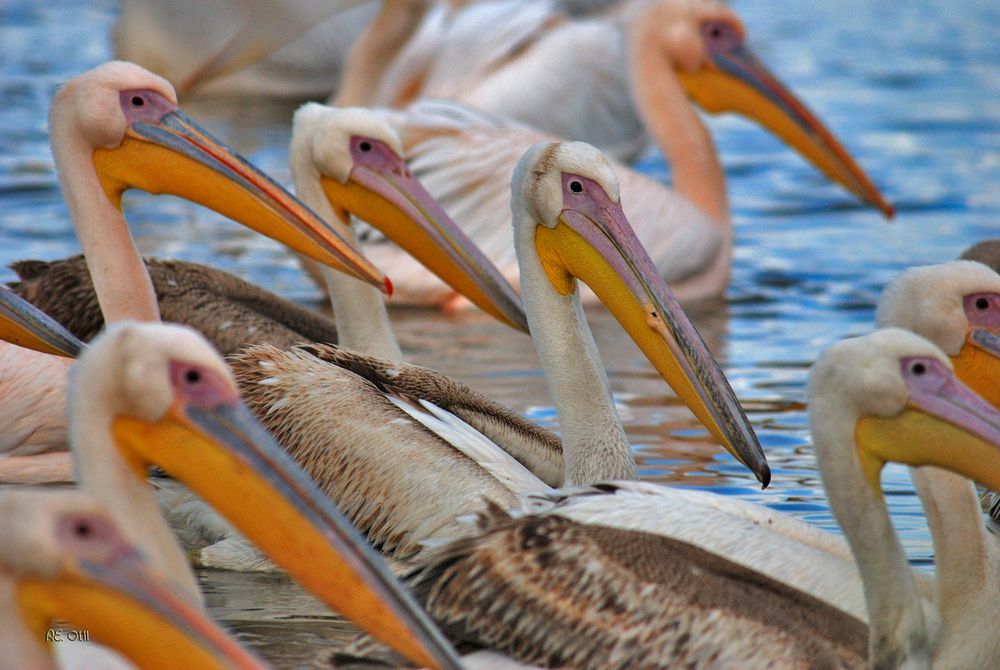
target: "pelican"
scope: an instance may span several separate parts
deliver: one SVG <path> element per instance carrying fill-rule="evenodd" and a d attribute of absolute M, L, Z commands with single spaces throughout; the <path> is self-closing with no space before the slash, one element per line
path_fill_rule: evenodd
<path fill-rule="evenodd" d="M 216 173 L 186 163 L 194 149 L 172 135 L 174 125 L 192 123 L 177 110 L 169 84 L 131 64 L 111 63 L 76 78 L 57 95 L 52 108 L 52 141 L 62 184 L 86 259 L 32 266 L 32 277 L 17 287 L 56 315 L 67 318 L 82 337 L 91 334 L 106 320 L 159 318 L 160 310 L 143 261 L 135 249 L 119 207 L 121 190 L 127 185 L 179 194 L 239 218 L 254 221 L 254 226 L 328 266 L 353 268 L 353 274 L 390 292 L 388 281 L 354 251 L 345 238 L 279 187 L 223 147 L 210 150 L 224 158 Z M 449 283 L 477 304 L 514 327 L 527 329 L 518 297 L 506 282 L 410 175 L 392 147 L 399 147 L 390 130 L 359 112 L 346 110 L 332 123 L 318 124 L 317 130 L 339 132 L 335 136 L 305 135 L 301 168 L 315 174 L 316 188 L 335 197 L 331 204 L 324 195 L 316 204 L 346 217 L 348 212 L 368 217 L 420 256 Z M 176 262 L 150 264 L 165 285 L 167 316 L 190 323 L 209 334 L 227 354 L 249 341 L 273 341 L 281 347 L 304 341 L 328 341 L 336 329 L 324 319 L 310 317 L 305 309 L 266 295 L 240 280 L 186 265 L 183 283 L 169 287 L 177 279 Z M 58 423 L 62 376 L 54 374 L 44 380 L 30 379 L 24 400 L 43 394 L 47 402 L 12 406 L 10 424 L 26 424 L 5 451 L 27 454 L 62 448 L 65 433 L 49 425 Z M 348 293 L 340 319 L 351 343 L 367 352 L 388 354 L 370 337 L 362 315 L 350 312 L 350 291 L 359 291 L 357 283 L 341 283 Z M 38 355 L 0 350 L 0 364 L 18 370 L 25 355 L 35 364 Z M 115 132 L 123 104 L 127 113 L 116 149 L 101 148 Z M 171 175 L 178 168 L 188 169 L 192 182 Z M 362 294 L 384 311 L 376 292 Z M 163 162 L 163 169 L 153 174 L 146 163 Z M 145 133 L 166 144 L 138 139 Z M 322 173 L 310 166 L 324 160 Z M 144 151 L 154 152 L 144 164 Z M 51 369 L 66 363 L 47 363 Z"/>
<path fill-rule="evenodd" d="M 211 208 L 285 244 L 324 265 L 330 265 L 391 292 L 389 281 L 329 226 L 278 185 L 196 125 L 179 110 L 172 87 L 166 81 L 132 64 L 112 61 L 73 78 L 56 93 L 49 117 L 52 146 L 63 192 L 82 247 L 94 270 L 94 284 L 105 318 L 111 322 L 125 318 L 154 320 L 160 317 L 152 285 L 121 211 L 121 193 L 129 187 L 181 196 Z M 54 448 L 46 436 L 61 438 L 58 430 L 35 430 L 46 425 L 54 411 L 46 407 L 62 402 L 65 375 L 54 374 L 63 363 L 47 363 L 51 376 L 33 379 L 26 387 L 32 397 L 43 399 L 41 420 L 24 431 L 28 444 L 5 445 L 7 450 L 44 451 Z M 2 344 L 0 361 L 11 378 L 20 379 L 39 370 L 39 357 Z M 6 425 L 36 421 L 15 416 Z M 16 411 L 18 407 L 4 404 L 5 410 Z M 44 380 L 53 386 L 40 387 Z"/>
<path fill-rule="evenodd" d="M 290 156 L 299 188 L 327 220 L 338 222 L 323 230 L 339 230 L 338 244 L 353 236 L 345 221 L 353 214 L 371 222 L 418 257 L 456 291 L 504 322 L 522 330 L 527 329 L 517 294 L 409 173 L 402 159 L 399 141 L 391 129 L 361 110 L 331 110 L 301 109 Z M 160 306 L 170 310 L 163 317 L 191 325 L 210 335 L 224 353 L 231 353 L 246 343 L 264 341 L 286 347 L 302 341 L 337 342 L 336 329 L 323 318 L 309 315 L 307 310 L 218 271 L 174 261 L 148 263 L 159 283 Z M 17 266 L 26 280 L 15 288 L 86 340 L 103 326 L 102 312 L 111 321 L 122 316 L 151 319 L 158 304 L 146 294 L 122 305 L 110 293 L 115 278 L 107 269 L 118 263 L 133 268 L 132 280 L 149 285 L 149 274 L 124 231 L 129 244 L 97 246 L 86 241 L 109 234 L 114 220 L 85 215 L 101 197 L 90 194 L 89 199 L 70 211 L 84 247 L 84 257 L 57 263 L 23 262 Z M 339 288 L 337 321 L 348 336 L 347 345 L 364 353 L 400 358 L 397 344 L 390 352 L 370 337 L 372 329 L 366 318 L 382 298 L 353 281 L 346 282 L 329 272 L 327 282 Z M 67 198 L 72 200 L 74 190 L 87 189 L 80 158 L 70 164 L 69 132 L 56 126 L 63 118 L 87 112 L 86 105 L 57 98 L 53 105 L 53 150 L 62 157 L 60 172 Z M 88 101 L 100 94 L 84 74 L 75 85 L 86 90 L 78 98 Z M 148 75 L 147 88 L 166 87 L 160 91 L 164 97 L 174 96 L 169 85 Z M 130 85 L 117 80 L 118 72 L 105 72 L 104 87 Z M 186 195 L 214 207 L 212 200 L 197 192 Z M 294 246 L 295 236 L 281 235 Z"/>
<path fill-rule="evenodd" d="M 870 667 L 930 667 L 934 642 L 912 574 L 893 531 L 880 489 L 880 472 L 887 461 L 944 468 L 994 487 L 1000 478 L 1000 413 L 955 377 L 950 359 L 925 339 L 901 329 L 887 329 L 835 344 L 814 364 L 809 383 L 811 426 L 823 480 L 834 511 L 856 555 L 863 578 L 871 628 L 867 634 L 861 622 L 797 590 L 691 544 L 654 534 L 584 522 L 565 515 L 558 501 L 542 511 L 529 506 L 513 517 L 495 508 L 479 515 L 480 536 L 461 540 L 425 558 L 410 582 L 430 613 L 459 639 L 512 655 L 523 662 L 578 668 L 643 667 L 859 667 L 867 654 Z M 968 655 L 957 666 L 935 663 L 934 667 L 993 667 Z M 810 561 L 808 557 L 783 552 L 784 562 Z"/>
<path fill-rule="evenodd" d="M 397 584 L 383 562 L 255 420 L 240 400 L 229 369 L 203 337 L 183 326 L 126 322 L 112 325 L 86 349 L 73 368 L 75 387 L 70 397 L 71 447 L 80 487 L 105 505 L 127 538 L 141 548 L 160 571 L 179 580 L 178 595 L 194 606 L 202 601 L 187 560 L 160 513 L 153 488 L 145 480 L 146 467 L 156 465 L 200 495 L 300 583 L 332 607 L 384 639 L 414 661 L 431 662 L 434 667 L 457 667 L 449 646 Z"/>
<path fill-rule="evenodd" d="M 628 213 L 657 266 L 684 300 L 721 295 L 729 277 L 732 231 L 724 174 L 710 136 L 688 97 L 710 113 L 733 111 L 755 119 L 865 203 L 874 204 L 890 217 L 893 209 L 829 130 L 769 73 L 744 44 L 745 28 L 733 12 L 716 0 L 635 0 L 628 2 L 536 2 L 418 3 L 388 0 L 354 45 L 346 60 L 335 104 L 401 107 L 417 99 L 442 98 L 474 107 L 480 112 L 451 108 L 446 123 L 421 123 L 422 109 L 398 127 L 415 174 L 515 286 L 518 278 L 507 219 L 507 179 L 523 151 L 540 140 L 584 140 L 622 159 L 632 158 L 652 137 L 671 164 L 675 191 L 642 177 L 624 179 Z M 413 304 L 458 306 L 453 293 L 390 245 L 367 244 L 365 253 L 392 266 L 403 290 L 396 301 Z M 258 47 L 250 38 L 242 52 Z"/>
<path fill-rule="evenodd" d="M 767 71 L 744 45 L 744 28 L 733 12 L 718 2 L 663 0 L 623 3 L 609 14 L 568 21 L 552 3 L 495 2 L 473 3 L 446 19 L 440 6 L 426 17 L 410 3 L 389 1 L 352 49 L 335 102 L 339 105 L 403 105 L 415 98 L 443 98 L 450 102 L 423 102 L 398 110 L 379 110 L 401 135 L 413 172 L 515 286 L 519 275 L 508 222 L 506 183 L 519 157 L 532 143 L 565 139 L 584 140 L 617 157 L 631 157 L 651 135 L 671 165 L 674 189 L 620 166 L 626 212 L 660 272 L 683 301 L 720 296 L 728 283 L 733 235 L 724 174 L 713 143 L 688 96 L 711 112 L 735 111 L 763 124 L 835 181 L 891 217 L 892 209 L 831 132 Z M 381 266 L 391 267 L 401 289 L 397 302 L 457 307 L 455 294 L 385 241 L 363 245 L 366 254 Z M 436 24 L 438 31 L 409 25 L 419 20 Z M 413 45 L 399 47 L 411 32 Z"/>
<path fill-rule="evenodd" d="M 142 668 L 203 668 L 259 670 L 265 667 L 196 609 L 175 594 L 175 586 L 167 576 L 158 573 L 143 554 L 125 538 L 112 516 L 91 496 L 81 491 L 21 488 L 0 492 L 0 588 L 0 668 L 7 670 L 67 668 L 132 668 L 118 657 L 108 658 L 107 649 L 75 640 L 50 645 L 49 630 L 60 630 L 63 639 L 69 634 L 57 626 L 57 619 L 85 632 L 89 640 L 111 646 Z"/>
<path fill-rule="evenodd" d="M 524 509 L 532 513 L 565 517 L 576 523 L 615 527 L 687 542 L 790 584 L 863 620 L 874 617 L 878 637 L 899 641 L 906 636 L 892 632 L 898 620 L 864 610 L 864 589 L 842 538 L 819 531 L 782 514 L 736 500 L 718 499 L 697 491 L 685 492 L 652 485 L 615 483 L 594 489 L 533 495 L 524 502 Z M 971 484 L 963 478 L 935 468 L 913 468 L 916 487 L 927 514 L 937 557 L 937 578 L 934 588 L 917 572 L 912 578 L 929 614 L 924 642 L 936 668 L 992 667 L 1000 662 L 1000 646 L 992 633 L 992 624 L 1000 614 L 1000 553 L 993 538 L 986 535 Z M 1000 401 L 994 388 L 995 368 L 1000 361 L 1000 277 L 978 263 L 962 261 L 908 270 L 888 285 L 878 307 L 878 324 L 901 326 L 932 339 L 949 357 L 957 376 L 995 405 Z M 835 486 L 827 477 L 828 491 Z M 861 563 L 875 561 L 869 555 Z M 902 572 L 911 572 L 904 562 Z"/>
<path fill-rule="evenodd" d="M 362 357 L 315 344 L 282 351 L 266 345 L 252 346 L 230 360 L 244 398 L 277 438 L 375 544 L 399 557 L 411 556 L 425 540 L 454 532 L 456 514 L 484 507 L 483 497 L 507 508 L 516 504 L 516 493 L 543 490 L 549 485 L 635 478 L 635 462 L 608 389 L 606 377 L 576 295 L 577 277 L 595 290 L 665 380 L 720 443 L 766 485 L 770 474 L 758 442 L 726 379 L 630 230 L 619 203 L 618 185 L 612 170 L 597 149 L 580 143 L 540 144 L 527 153 L 515 178 L 513 201 L 528 323 L 559 414 L 563 445 L 540 440 L 525 421 L 513 422 L 453 381 L 423 368 Z"/>

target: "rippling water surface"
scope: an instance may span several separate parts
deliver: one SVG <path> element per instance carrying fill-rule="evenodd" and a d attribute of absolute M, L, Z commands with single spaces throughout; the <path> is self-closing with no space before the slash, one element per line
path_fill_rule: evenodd
<path fill-rule="evenodd" d="M 808 365 L 834 340 L 869 331 L 881 286 L 905 266 L 949 260 L 974 241 L 996 235 L 1000 202 L 1000 8 L 993 0 L 892 3 L 858 0 L 781 3 L 747 0 L 732 3 L 747 25 L 750 42 L 763 60 L 833 128 L 898 208 L 897 220 L 889 224 L 830 184 L 776 140 L 741 119 L 710 119 L 728 175 L 737 236 L 733 275 L 726 302 L 692 306 L 696 323 L 723 364 L 754 423 L 774 471 L 771 488 L 762 493 L 750 475 L 712 443 L 643 360 L 615 323 L 599 312 L 592 315 L 604 360 L 644 478 L 693 486 L 757 501 L 835 531 L 814 464 L 803 403 Z M 57 188 L 46 136 L 47 102 L 59 82 L 111 57 L 108 36 L 117 10 L 114 1 L 0 1 L 0 266 L 22 258 L 60 258 L 79 250 Z M 404 347 L 413 360 L 456 376 L 552 427 L 555 419 L 530 342 L 477 315 L 445 316 L 433 312 L 399 309 L 392 314 Z M 174 199 L 129 193 L 124 206 L 142 252 L 215 264 L 294 299 L 318 304 L 318 293 L 281 247 L 196 206 Z M 202 572 L 209 607 L 245 640 L 285 668 L 322 663 L 323 641 L 343 631 L 343 625 L 281 577 Z M 285 183 L 291 182 L 285 161 L 290 105 L 186 105 L 186 111 Z M 893 518 L 913 563 L 929 570 L 934 556 L 909 477 L 903 468 L 889 468 L 884 479 Z M 666 180 L 668 171 L 659 153 L 652 152 L 640 162 L 641 169 Z M 0 281 L 14 276 L 3 267 Z"/>

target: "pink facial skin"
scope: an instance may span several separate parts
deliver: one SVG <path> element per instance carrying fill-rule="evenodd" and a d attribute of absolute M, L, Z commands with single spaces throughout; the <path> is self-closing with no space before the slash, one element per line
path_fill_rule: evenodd
<path fill-rule="evenodd" d="M 969 337 L 974 344 L 981 349 L 996 356 L 1000 357 L 1000 294 L 994 293 L 974 293 L 963 297 L 963 307 L 971 331 Z"/>
<path fill-rule="evenodd" d="M 136 556 L 136 551 L 118 532 L 107 519 L 92 514 L 76 513 L 64 515 L 57 520 L 56 535 L 63 546 L 69 550 L 77 561 L 106 566 L 111 566 L 123 558 L 130 558 Z"/>
<path fill-rule="evenodd" d="M 178 105 L 170 101 L 158 93 L 150 90 L 129 90 L 119 92 L 120 105 L 128 124 L 132 124 L 137 122 L 158 123 L 165 116 L 170 113 L 174 113 L 179 111 Z"/>
<path fill-rule="evenodd" d="M 170 361 L 170 378 L 177 398 L 183 401 L 186 405 L 203 409 L 213 409 L 223 405 L 231 405 L 239 400 L 237 391 L 222 377 L 217 372 L 187 363 L 176 361 Z"/>
<path fill-rule="evenodd" d="M 992 444 L 1000 446 L 1000 412 L 955 377 L 946 366 L 935 358 L 925 357 L 906 357 L 899 360 L 903 380 L 910 393 L 909 400 L 910 405 L 967 431 Z"/>

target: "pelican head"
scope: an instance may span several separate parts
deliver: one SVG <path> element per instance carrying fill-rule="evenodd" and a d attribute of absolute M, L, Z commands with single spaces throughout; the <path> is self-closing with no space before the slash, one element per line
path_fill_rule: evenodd
<path fill-rule="evenodd" d="M 961 260 L 948 263 L 908 269 L 887 285 L 879 304 L 876 315 L 878 325 L 904 328 L 919 334 L 936 344 L 950 359 L 959 378 L 994 405 L 1000 406 L 1000 393 L 996 381 L 1000 376 L 1000 275 L 984 265 L 974 261 Z"/>
<path fill-rule="evenodd" d="M 453 652 L 366 542 L 254 418 L 240 400 L 232 376 L 220 357 L 200 334 L 181 326 L 125 322 L 111 327 L 91 343 L 75 365 L 70 407 L 73 422 L 93 421 L 97 414 L 109 419 L 113 445 L 122 459 L 144 478 L 147 465 L 157 465 L 200 495 L 306 588 L 411 659 L 443 668 Z M 74 442 L 73 447 L 79 454 L 89 447 Z"/>
<path fill-rule="evenodd" d="M 956 378 L 950 359 L 933 344 L 913 332 L 890 327 L 865 336 L 841 341 L 829 348 L 814 365 L 809 378 L 810 422 L 821 465 L 844 460 L 842 455 L 831 453 L 832 445 L 855 444 L 860 465 L 874 494 L 881 498 L 880 475 L 884 464 L 890 461 L 913 466 L 931 465 L 949 470 L 992 488 L 1000 486 L 1000 412 Z"/>
<path fill-rule="evenodd" d="M 622 325 L 667 383 L 732 455 L 749 468 L 766 487 L 771 473 L 753 430 L 722 371 L 670 291 L 631 228 L 621 207 L 617 177 L 601 152 L 586 143 L 535 144 L 517 165 L 512 182 L 516 246 L 520 250 L 530 242 L 553 289 L 564 297 L 576 293 L 576 280 L 585 282 Z"/>
<path fill-rule="evenodd" d="M 49 116 L 53 148 L 65 189 L 71 192 L 66 175 L 87 172 L 86 180 L 96 179 L 111 205 L 120 211 L 122 193 L 129 188 L 175 195 L 197 202 L 281 242 L 318 261 L 389 291 L 384 276 L 338 233 L 275 182 L 181 113 L 173 87 L 164 79 L 128 62 L 110 62 L 71 79 L 56 93 Z M 78 156 L 86 156 L 91 165 L 79 164 Z"/>
<path fill-rule="evenodd" d="M 667 65 L 675 71 L 688 95 L 700 106 L 711 113 L 736 112 L 756 121 L 794 148 L 831 179 L 844 187 L 863 202 L 877 206 L 889 218 L 894 212 L 868 177 L 831 133 L 812 112 L 779 82 L 745 45 L 745 28 L 737 15 L 719 0 L 660 0 L 643 6 L 633 20 L 633 30 L 645 33 L 645 48 L 655 45 L 654 52 L 663 55 Z"/>
<path fill-rule="evenodd" d="M 143 556 L 126 540 L 106 511 L 94 498 L 80 491 L 16 489 L 0 493 L 0 580 L 13 582 L 21 622 L 37 637 L 39 644 L 45 644 L 46 632 L 60 619 L 88 633 L 90 639 L 116 649 L 142 668 L 194 667 L 259 669 L 264 667 L 204 616 L 175 595 L 175 587 L 163 576 L 156 573 Z"/>
<path fill-rule="evenodd" d="M 293 173 L 300 190 L 308 183 L 318 183 L 338 218 L 346 223 L 352 214 L 376 227 L 454 288 L 491 315 L 517 329 L 527 332 L 527 324 L 518 295 L 492 263 L 450 218 L 407 168 L 401 141 L 397 133 L 371 111 L 359 108 L 333 108 L 310 102 L 299 109 L 294 118 L 290 157 Z"/>

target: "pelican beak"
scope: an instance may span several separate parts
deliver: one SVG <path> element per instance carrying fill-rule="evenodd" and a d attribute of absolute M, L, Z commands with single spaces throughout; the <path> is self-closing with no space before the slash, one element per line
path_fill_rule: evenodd
<path fill-rule="evenodd" d="M 528 332 L 527 322 L 519 296 L 494 265 L 455 223 L 409 171 L 401 158 L 381 142 L 371 142 L 372 147 L 363 164 L 356 163 L 345 184 L 327 177 L 320 178 L 323 189 L 335 210 L 346 211 L 376 227 L 446 283 L 496 319 L 523 332 Z"/>
<path fill-rule="evenodd" d="M 555 289 L 565 296 L 575 291 L 575 278 L 587 284 L 619 322 L 658 372 L 715 438 L 739 461 L 749 468 L 766 488 L 770 480 L 770 470 L 752 427 L 721 369 L 670 291 L 632 230 L 619 203 L 608 198 L 587 213 L 572 209 L 564 209 L 555 228 L 537 225 L 535 243 L 543 266 Z"/>
<path fill-rule="evenodd" d="M 98 562 L 86 562 L 65 566 L 62 574 L 53 579 L 29 578 L 18 581 L 17 593 L 24 619 L 44 643 L 52 640 L 51 625 L 55 620 L 66 620 L 88 639 L 115 649 L 131 660 L 137 667 L 166 669 L 175 667 L 240 670 L 261 670 L 266 667 L 202 614 L 176 596 L 177 589 L 153 571 L 142 556 L 123 542 L 120 548 Z M 58 634 L 65 640 L 68 633 L 62 631 Z"/>
<path fill-rule="evenodd" d="M 21 298 L 5 286 L 0 285 L 0 338 L 16 345 L 41 352 L 70 358 L 74 358 L 82 351 L 83 343 L 53 319 L 30 303 Z"/>
<path fill-rule="evenodd" d="M 951 357 L 956 376 L 978 394 L 995 407 L 1000 407 L 1000 386 L 996 383 L 1000 376 L 1000 335 L 988 329 L 973 327 L 968 329 L 965 341 L 957 356 Z"/>
<path fill-rule="evenodd" d="M 116 417 L 113 427 L 116 443 L 139 470 L 153 463 L 193 489 L 309 591 L 411 660 L 435 668 L 461 668 L 450 645 L 391 573 L 386 564 L 255 419 L 246 407 L 235 397 L 207 409 L 179 399 L 161 419 L 152 423 L 126 417 Z"/>
<path fill-rule="evenodd" d="M 679 79 L 690 97 L 708 112 L 715 113 L 734 111 L 755 120 L 796 150 L 830 179 L 842 185 L 862 202 L 879 208 L 887 218 L 892 218 L 895 210 L 883 197 L 877 188 L 834 136 L 805 105 L 772 75 L 750 50 L 740 43 L 712 54 L 706 67 L 694 72 L 679 72 Z"/>
<path fill-rule="evenodd" d="M 945 469 L 973 480 L 993 490 L 1000 488 L 1000 412 L 948 372 L 946 380 L 932 388 L 911 389 L 907 407 L 893 417 L 862 417 L 856 424 L 855 437 L 861 462 L 870 486 L 877 495 L 881 495 L 880 476 L 882 467 L 889 461 L 915 466 L 932 466 Z"/>
<path fill-rule="evenodd" d="M 266 175 L 192 121 L 165 98 L 155 98 L 164 112 L 158 121 L 136 120 L 129 123 L 122 143 L 115 148 L 94 150 L 93 161 L 103 187 L 111 202 L 120 208 L 122 192 L 130 187 L 156 194 L 167 193 L 204 205 L 269 237 L 321 263 L 372 284 L 390 294 L 392 285 L 359 251 L 302 203 Z"/>

